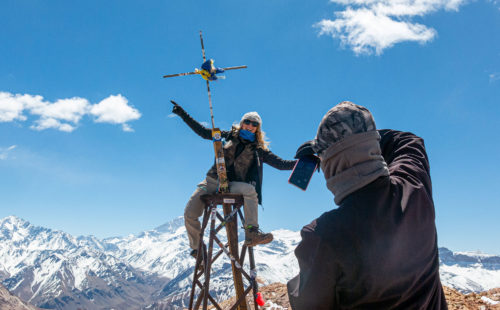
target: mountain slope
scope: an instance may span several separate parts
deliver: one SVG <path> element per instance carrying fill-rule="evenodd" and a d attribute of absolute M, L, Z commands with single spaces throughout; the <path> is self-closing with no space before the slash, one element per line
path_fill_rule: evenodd
<path fill-rule="evenodd" d="M 37 308 L 23 301 L 18 297 L 13 295 L 5 288 L 1 285 L 0 286 L 0 309 L 5 310 L 37 310 L 40 308 Z"/>
<path fill-rule="evenodd" d="M 150 276 L 146 272 L 133 268 L 119 259 L 102 251 L 87 239 L 77 239 L 66 233 L 34 226 L 27 222 L 15 217 L 8 217 L 0 221 L 0 266 L 2 283 L 13 293 L 21 298 L 41 307 L 62 309 L 79 307 L 97 309 L 113 306 L 133 305 L 140 306 L 150 301 L 150 296 L 162 286 L 168 280 Z"/>
<path fill-rule="evenodd" d="M 440 273 L 442 284 L 448 286 L 463 293 L 481 292 L 500 287 L 500 256 L 491 255 L 471 252 L 453 252 L 445 248 L 439 248 L 440 262 Z"/>
<path fill-rule="evenodd" d="M 189 296 L 195 259 L 189 256 L 190 251 L 182 217 L 149 231 L 134 235 L 100 240 L 92 236 L 76 238 L 66 233 L 35 226 L 17 217 L 8 217 L 0 220 L 0 280 L 12 293 L 38 306 L 62 309 L 89 308 L 94 309 L 115 308 L 138 308 L 156 305 L 163 309 L 174 309 L 186 306 Z M 440 247 L 440 273 L 443 284 L 465 293 L 483 291 L 500 286 L 500 256 L 473 253 L 456 253 Z M 275 239 L 272 243 L 254 248 L 258 279 L 261 286 L 277 282 L 285 283 L 298 273 L 298 265 L 293 252 L 300 240 L 300 233 L 286 230 L 273 231 Z M 212 293 L 221 301 L 234 295 L 231 267 L 228 259 L 223 255 L 214 263 L 211 284 Z"/>
<path fill-rule="evenodd" d="M 123 238 L 112 238 L 103 240 L 102 247 L 106 249 L 107 254 L 116 256 L 137 268 L 142 268 L 159 276 L 170 278 L 172 280 L 156 294 L 154 299 L 159 300 L 164 304 L 173 304 L 181 307 L 187 305 L 194 267 L 194 259 L 188 255 L 190 251 L 183 218 L 180 217 L 151 231 L 143 232 L 136 236 L 130 236 Z M 257 266 L 257 274 L 263 284 L 269 284 L 274 282 L 285 281 L 298 272 L 298 267 L 293 252 L 299 238 L 299 233 L 286 230 L 273 231 L 276 240 L 267 245 L 255 247 L 255 255 Z M 214 263 L 211 286 L 214 296 L 221 300 L 226 299 L 234 294 L 231 266 L 226 257 L 222 257 Z M 219 236 L 222 242 L 226 241 L 225 234 L 220 233 Z M 243 241 L 243 234 L 238 238 Z M 249 269 L 247 264 L 245 268 Z"/>
<path fill-rule="evenodd" d="M 137 268 L 142 266 L 161 275 L 171 278 L 171 282 L 167 284 L 155 298 L 161 300 L 165 303 L 173 303 L 179 306 L 185 306 L 187 298 L 191 285 L 194 260 L 188 256 L 189 249 L 182 217 L 151 231 L 124 238 L 116 238 L 111 241 L 115 247 L 113 251 L 107 252 L 121 258 Z M 500 256 L 471 253 L 455 253 L 445 248 L 440 248 L 440 273 L 443 284 L 464 293 L 485 291 L 500 286 Z M 293 252 L 301 238 L 299 233 L 286 230 L 272 231 L 276 239 L 270 244 L 256 247 L 255 253 L 258 277 L 262 285 L 266 285 L 276 282 L 285 283 L 298 273 L 298 265 Z M 211 286 L 214 294 L 221 301 L 235 294 L 232 287 L 231 266 L 225 258 L 215 263 Z M 103 246 L 107 248 L 114 248 L 109 246 Z M 239 239 L 244 239 L 242 234 Z M 158 248 L 163 249 L 158 253 Z"/>

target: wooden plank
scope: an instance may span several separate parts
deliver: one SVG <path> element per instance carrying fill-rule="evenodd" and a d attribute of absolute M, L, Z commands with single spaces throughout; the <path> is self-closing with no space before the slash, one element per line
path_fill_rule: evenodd
<path fill-rule="evenodd" d="M 250 272 L 251 277 L 250 282 L 250 287 L 252 287 L 254 303 L 254 310 L 258 310 L 257 300 L 258 286 L 256 279 L 257 275 L 256 272 L 256 268 L 254 256 L 254 251 L 253 247 L 251 247 L 247 250 L 249 250 L 249 254 Z"/>
<path fill-rule="evenodd" d="M 234 221 L 231 221 L 226 224 L 226 228 L 227 238 L 229 246 L 229 251 L 234 258 L 239 261 L 238 245 L 237 224 L 237 217 L 234 217 Z M 245 294 L 243 283 L 242 274 L 240 270 L 236 267 L 234 262 L 232 262 L 232 266 L 234 285 L 235 285 L 236 297 L 238 299 Z M 223 208 L 224 216 L 229 215 L 232 211 L 231 204 L 224 203 Z M 238 310 L 247 310 L 247 305 L 245 300 L 238 306 Z"/>
<path fill-rule="evenodd" d="M 213 236 L 215 232 L 215 221 L 216 215 L 215 217 L 216 210 L 215 205 L 210 211 L 210 233 L 211 237 L 209 239 L 209 244 L 208 248 L 207 259 L 205 263 L 205 270 L 204 274 L 205 274 L 204 292 L 203 305 L 202 309 L 207 310 L 207 306 L 209 295 L 210 273 L 212 263 L 213 243 L 214 243 Z"/>
<path fill-rule="evenodd" d="M 212 129 L 212 130 L 212 136 L 215 154 L 215 159 L 218 177 L 219 179 L 219 192 L 224 193 L 229 193 L 229 188 L 227 176 L 223 149 L 221 131 L 217 128 Z"/>

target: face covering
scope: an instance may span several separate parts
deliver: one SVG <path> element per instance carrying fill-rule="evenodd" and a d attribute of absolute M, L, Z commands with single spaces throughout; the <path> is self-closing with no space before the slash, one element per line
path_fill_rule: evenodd
<path fill-rule="evenodd" d="M 254 142 L 255 140 L 255 134 L 247 130 L 241 129 L 240 128 L 239 136 L 244 139 L 249 141 Z"/>
<path fill-rule="evenodd" d="M 324 173 L 328 188 L 335 196 L 335 202 L 338 206 L 342 200 L 350 194 L 367 185 L 381 176 L 389 176 L 388 167 L 382 155 L 379 142 L 381 137 L 377 131 L 370 131 L 362 133 L 353 134 L 333 144 L 321 153 L 321 167 Z"/>

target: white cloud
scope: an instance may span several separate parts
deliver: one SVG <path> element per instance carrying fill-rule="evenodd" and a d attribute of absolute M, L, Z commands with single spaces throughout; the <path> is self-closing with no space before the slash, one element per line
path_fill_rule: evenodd
<path fill-rule="evenodd" d="M 467 0 L 331 0 L 331 2 L 347 7 L 342 11 L 336 12 L 333 20 L 325 19 L 315 24 L 320 30 L 319 35 L 329 35 L 340 40 L 342 45 L 351 49 L 357 54 L 381 54 L 385 48 L 389 48 L 398 43 L 406 41 L 413 41 L 421 43 L 425 43 L 435 38 L 437 32 L 433 29 L 411 20 L 417 16 L 423 16 L 441 10 L 457 10 Z"/>
<path fill-rule="evenodd" d="M 15 145 L 13 145 L 7 148 L 0 148 L 0 160 L 5 160 L 7 159 L 10 152 L 18 146 Z"/>
<path fill-rule="evenodd" d="M 36 124 L 29 127 L 33 129 L 39 131 L 51 128 L 66 132 L 72 132 L 76 127 L 66 123 L 62 123 L 58 120 L 54 118 L 42 118 L 34 122 Z"/>
<path fill-rule="evenodd" d="M 498 73 L 492 73 L 490 74 L 489 75 L 489 79 L 490 83 L 492 83 L 498 80 L 500 80 L 500 74 Z"/>
<path fill-rule="evenodd" d="M 90 114 L 96 116 L 96 122 L 100 122 L 116 124 L 124 124 L 129 121 L 139 119 L 141 116 L 140 112 L 136 109 L 128 105 L 128 100 L 124 97 L 120 95 L 115 96 L 110 96 L 92 107 L 90 110 Z M 128 128 L 130 128 L 127 124 Z"/>
<path fill-rule="evenodd" d="M 95 116 L 95 122 L 101 122 L 122 125 L 122 129 L 127 132 L 134 131 L 127 122 L 139 119 L 141 115 L 138 110 L 128 105 L 128 100 L 124 97 L 120 95 L 116 96 L 112 95 L 97 104 L 92 105 L 87 99 L 76 97 L 64 99 L 60 99 L 54 102 L 45 101 L 43 97 L 38 95 L 20 94 L 13 94 L 6 92 L 0 92 L 0 122 L 25 121 L 28 119 L 25 112 L 38 117 L 30 127 L 31 128 L 39 131 L 51 128 L 66 132 L 71 132 L 76 129 L 81 119 L 86 115 Z"/>
<path fill-rule="evenodd" d="M 126 132 L 134 132 L 134 131 L 128 124 L 124 123 L 123 125 L 122 123 L 122 130 Z"/>
<path fill-rule="evenodd" d="M 489 2 L 496 6 L 497 6 L 498 9 L 500 9 L 500 1 L 498 0 L 489 0 Z"/>
<path fill-rule="evenodd" d="M 30 109 L 30 113 L 34 115 L 39 115 L 44 118 L 62 120 L 74 123 L 78 123 L 83 116 L 83 115 L 87 114 L 90 105 L 88 101 L 82 98 L 75 97 L 68 99 L 60 99 L 53 103 L 44 102 L 43 104 L 37 106 Z"/>
<path fill-rule="evenodd" d="M 13 96 L 12 94 L 5 92 L 0 92 L 0 122 L 10 122 L 15 120 L 19 120 L 23 121 L 27 118 L 22 114 L 24 107 L 23 101 L 16 97 L 20 95 Z"/>

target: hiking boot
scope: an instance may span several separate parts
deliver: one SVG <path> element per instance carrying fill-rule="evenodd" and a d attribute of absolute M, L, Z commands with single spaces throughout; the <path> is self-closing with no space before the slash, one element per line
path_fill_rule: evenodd
<path fill-rule="evenodd" d="M 248 247 L 252 247 L 259 244 L 265 244 L 270 243 L 273 239 L 273 235 L 270 233 L 264 233 L 257 227 L 259 226 L 252 226 L 250 227 L 245 229 L 245 243 Z"/>
<path fill-rule="evenodd" d="M 194 259 L 198 259 L 197 258 L 198 251 L 195 249 L 193 249 L 190 253 L 190 257 L 191 255 Z"/>
<path fill-rule="evenodd" d="M 196 261 L 198 253 L 197 249 L 193 249 L 190 253 L 190 257 L 191 255 Z M 203 271 L 204 269 L 204 264 L 203 257 L 201 257 L 201 260 L 199 266 L 198 264 L 198 269 L 199 271 Z"/>

